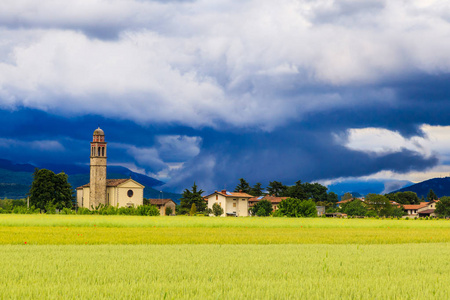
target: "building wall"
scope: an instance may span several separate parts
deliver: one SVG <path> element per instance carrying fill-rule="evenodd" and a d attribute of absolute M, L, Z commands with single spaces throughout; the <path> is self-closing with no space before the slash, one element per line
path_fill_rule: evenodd
<path fill-rule="evenodd" d="M 81 189 L 77 189 L 77 203 L 78 207 L 82 207 L 90 209 L 90 189 L 89 187 L 85 187 Z"/>
<path fill-rule="evenodd" d="M 91 157 L 90 162 L 90 203 L 87 207 L 96 207 L 100 204 L 106 205 L 106 157 Z"/>
<path fill-rule="evenodd" d="M 124 207 L 132 205 L 135 207 L 143 205 L 143 187 L 131 181 L 128 181 L 116 187 L 112 187 L 116 190 L 114 191 L 116 199 L 115 200 L 119 207 Z M 129 198 L 128 194 L 129 189 L 133 191 L 133 195 Z"/>
<path fill-rule="evenodd" d="M 237 210 L 236 212 L 238 216 L 248 216 L 248 199 L 246 198 L 238 198 L 237 205 Z"/>

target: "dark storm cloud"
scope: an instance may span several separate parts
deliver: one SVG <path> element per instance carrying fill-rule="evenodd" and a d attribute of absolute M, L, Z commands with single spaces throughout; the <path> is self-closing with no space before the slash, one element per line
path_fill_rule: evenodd
<path fill-rule="evenodd" d="M 130 164 L 148 173 L 172 176 L 171 187 L 179 190 L 198 180 L 208 189 L 233 184 L 240 177 L 263 182 L 276 179 L 289 184 L 297 180 L 314 180 L 369 175 L 386 169 L 401 173 L 425 170 L 436 165 L 438 156 L 405 148 L 392 152 L 375 154 L 348 148 L 349 129 L 373 127 L 397 131 L 405 138 L 423 136 L 422 124 L 449 125 L 450 24 L 442 21 L 441 7 L 420 1 L 270 1 L 96 1 L 80 0 L 77 4 L 49 1 L 22 1 L 0 2 L 0 108 L 0 116 L 8 126 L 0 129 L 0 157 L 27 162 L 44 162 L 49 159 L 87 164 L 85 152 L 94 129 L 99 125 L 105 130 L 109 143 L 109 162 Z"/>

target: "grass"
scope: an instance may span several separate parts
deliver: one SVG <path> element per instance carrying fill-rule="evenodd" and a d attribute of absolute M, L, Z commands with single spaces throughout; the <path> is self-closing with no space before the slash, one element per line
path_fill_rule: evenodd
<path fill-rule="evenodd" d="M 3 275 L 0 287 L 0 299 L 44 298 L 49 299 L 106 299 L 193 299 L 397 299 L 449 299 L 450 261 L 450 220 L 406 220 L 249 218 L 164 217 L 48 215 L 0 215 L 0 269 Z"/>
<path fill-rule="evenodd" d="M 30 246 L 14 245 L 1 247 L 4 259 L 0 260 L 0 268 L 4 276 L 0 288 L 0 298 L 17 299 L 29 298 L 64 299 L 101 299 L 105 298 L 120 299 L 312 299 L 448 299 L 450 295 L 449 246 L 445 244 L 359 245 L 110 245 Z"/>

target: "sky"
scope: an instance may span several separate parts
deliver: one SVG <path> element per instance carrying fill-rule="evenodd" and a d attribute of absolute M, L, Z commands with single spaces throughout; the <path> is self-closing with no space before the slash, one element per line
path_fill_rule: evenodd
<path fill-rule="evenodd" d="M 0 158 L 38 165 L 53 163 L 89 164 L 89 145 L 93 131 L 99 126 L 104 130 L 108 144 L 108 164 L 121 165 L 167 182 L 164 189 L 179 192 L 196 182 L 204 191 L 235 188 L 239 178 L 265 185 L 274 179 L 290 185 L 299 180 L 329 184 L 349 179 L 406 180 L 415 182 L 450 174 L 450 3 L 446 1 L 418 0 L 365 1 L 351 0 L 330 1 L 206 0 L 201 1 L 97 0 L 60 1 L 48 0 L 2 0 L 0 4 L 0 120 Z"/>

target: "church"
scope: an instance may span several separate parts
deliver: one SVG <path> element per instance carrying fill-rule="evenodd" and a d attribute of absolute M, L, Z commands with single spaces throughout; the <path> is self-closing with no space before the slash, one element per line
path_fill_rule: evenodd
<path fill-rule="evenodd" d="M 119 207 L 126 207 L 143 205 L 143 194 L 144 186 L 130 178 L 128 179 L 107 179 L 107 154 L 107 144 L 105 141 L 105 135 L 103 130 L 99 128 L 94 131 L 90 151 L 90 182 L 77 188 L 77 206 L 92 209 L 102 205 L 109 205 Z"/>

